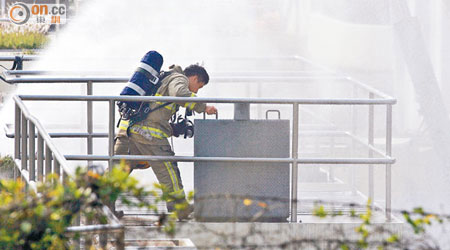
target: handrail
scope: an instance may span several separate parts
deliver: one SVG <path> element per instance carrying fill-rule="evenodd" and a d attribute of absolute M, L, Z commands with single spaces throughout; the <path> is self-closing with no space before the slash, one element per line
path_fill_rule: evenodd
<path fill-rule="evenodd" d="M 380 97 L 387 99 L 392 99 L 394 98 L 390 96 L 368 85 L 351 77 L 346 77 L 346 79 L 352 82 L 357 84 L 357 86 L 358 86 L 370 93 L 372 93 L 379 96 Z"/>
<path fill-rule="evenodd" d="M 98 161 L 119 160 L 123 159 L 128 160 L 151 161 L 166 161 L 189 162 L 228 162 L 251 163 L 292 163 L 295 159 L 298 164 L 314 164 L 312 163 L 321 164 L 395 164 L 395 159 L 388 156 L 381 158 L 296 158 L 298 159 L 290 158 L 274 158 L 252 157 L 205 157 L 183 156 L 165 156 L 123 155 L 115 155 L 110 157 L 105 155 L 66 155 L 65 157 L 69 160 L 93 160 Z"/>
<path fill-rule="evenodd" d="M 297 179 L 296 175 L 298 164 L 367 164 L 370 166 L 374 164 L 382 164 L 388 166 L 395 163 L 395 159 L 391 157 L 388 147 L 385 154 L 377 149 L 373 145 L 369 145 L 370 152 L 375 152 L 381 154 L 382 158 L 374 158 L 371 156 L 368 158 L 302 158 L 298 157 L 298 125 L 299 105 L 322 105 L 326 104 L 331 105 L 385 105 L 387 108 L 387 121 L 391 120 L 392 113 L 388 112 L 392 106 L 397 101 L 394 99 L 372 99 L 375 95 L 371 92 L 368 99 L 297 99 L 253 98 L 210 98 L 188 97 L 148 96 L 107 96 L 77 95 L 73 96 L 65 95 L 21 95 L 17 97 L 23 100 L 36 101 L 85 101 L 89 102 L 98 101 L 104 101 L 109 103 L 108 141 L 108 155 L 93 155 L 91 152 L 86 155 L 67 155 L 66 159 L 71 160 L 104 161 L 108 161 L 110 166 L 114 160 L 124 159 L 129 160 L 162 161 L 183 161 L 187 162 L 208 161 L 231 162 L 255 162 L 290 163 L 292 166 L 292 183 L 297 183 Z M 292 154 L 290 158 L 247 158 L 225 157 L 206 157 L 172 156 L 114 155 L 113 145 L 113 141 L 115 126 L 114 118 L 115 104 L 116 101 L 144 101 L 149 102 L 154 101 L 171 102 L 233 103 L 274 104 L 284 104 L 292 105 L 293 111 Z M 386 174 L 387 195 L 386 200 L 386 218 L 390 220 L 390 189 L 388 188 L 390 181 L 390 175 Z M 297 191 L 296 185 L 291 185 L 291 211 L 297 211 Z M 387 127 L 386 143 L 391 144 L 391 124 L 387 122 Z M 292 213 L 291 221 L 295 222 L 297 218 L 296 213 Z M 92 139 L 92 133 L 89 134 Z"/>
<path fill-rule="evenodd" d="M 1 77 L 2 80 L 10 84 L 25 83 L 84 83 L 88 81 L 99 83 L 124 83 L 129 81 L 129 77 L 125 77 L 121 76 L 113 77 L 89 76 L 84 77 L 62 76 L 52 76 L 48 77 L 37 77 L 15 78 L 7 78 Z M 329 76 L 229 76 L 225 77 L 217 76 L 211 76 L 211 81 L 218 82 L 226 83 L 243 82 L 296 82 L 306 80 L 349 80 L 349 77 L 335 76 Z"/>
<path fill-rule="evenodd" d="M 35 124 L 35 127 L 40 135 L 41 135 L 46 144 L 46 145 L 53 153 L 55 157 L 58 161 L 65 172 L 68 174 L 70 173 L 68 169 L 67 168 L 67 164 L 66 160 L 60 153 L 56 147 L 53 143 L 52 140 L 48 134 L 45 129 L 41 124 L 38 119 L 31 115 L 28 110 L 25 106 L 23 102 L 16 96 L 14 96 L 13 99 L 18 107 L 21 109 L 22 113 L 27 119 Z"/>
<path fill-rule="evenodd" d="M 207 59 L 229 60 L 295 60 L 293 61 L 298 60 L 298 56 L 292 55 L 294 56 L 244 56 L 234 57 L 236 56 L 230 57 L 224 57 L 226 56 L 218 57 L 203 57 Z M 25 59 L 31 61 L 40 59 L 40 55 L 22 55 Z M 14 60 L 15 56 L 0 56 L 0 61 L 9 61 Z M 85 57 L 81 58 L 73 58 L 76 59 L 85 59 Z M 115 57 L 119 60 L 121 58 Z M 182 58 L 185 59 L 190 59 L 188 58 Z M 112 58 L 114 57 L 110 57 L 108 58 Z"/>
<path fill-rule="evenodd" d="M 38 59 L 40 57 L 36 55 L 22 55 L 19 57 L 21 57 L 23 61 L 33 61 Z M 14 61 L 16 58 L 16 56 L 0 56 L 0 61 Z"/>
<path fill-rule="evenodd" d="M 38 139 L 38 177 L 43 174 L 43 164 L 44 160 L 43 153 L 44 141 L 45 143 L 45 160 L 46 176 L 51 172 L 61 174 L 63 179 L 71 176 L 66 159 L 58 150 L 54 144 L 50 136 L 37 118 L 31 115 L 19 96 L 13 96 L 16 107 L 16 117 L 15 146 L 15 169 L 14 167 L 15 176 L 19 173 L 21 178 L 25 180 L 27 186 L 36 191 L 35 170 L 34 146 L 36 135 Z M 116 237 L 117 245 L 117 249 L 124 249 L 124 227 L 107 206 L 103 206 L 101 211 L 109 220 L 111 224 L 74 226 L 67 228 L 66 233 L 80 233 L 97 232 L 101 233 L 106 232 L 118 231 L 119 235 Z M 19 144 L 22 139 L 22 152 L 19 152 L 20 148 Z M 30 166 L 27 165 L 28 159 L 30 162 Z M 29 133 L 27 128 L 30 124 Z M 53 160 L 53 171 L 51 166 Z M 26 148 L 29 144 L 30 149 Z"/>
<path fill-rule="evenodd" d="M 311 75 L 316 76 L 320 76 L 329 74 L 329 76 L 337 76 L 333 73 L 328 73 L 321 70 L 316 71 L 312 70 L 292 70 L 272 71 L 268 71 L 214 71 L 209 73 L 212 77 L 219 76 L 235 76 L 233 75 L 242 76 L 261 76 L 262 73 L 265 76 L 302 76 L 309 76 Z M 18 76 L 27 75 L 78 75 L 81 73 L 78 71 L 63 71 L 41 70 L 5 70 L 4 73 L 8 75 L 14 75 Z M 97 75 L 115 73 L 118 77 L 121 74 L 128 74 L 131 72 L 121 71 L 108 72 L 98 71 L 83 71 L 82 74 L 85 75 L 90 75 L 88 74 Z"/>
<path fill-rule="evenodd" d="M 97 138 L 103 138 L 108 137 L 108 134 L 106 133 L 90 133 L 92 134 L 86 133 L 49 133 L 49 136 L 52 138 L 86 138 L 90 137 Z M 7 138 L 14 138 L 15 134 L 13 133 L 7 133 L 5 134 Z"/>
<path fill-rule="evenodd" d="M 95 76 L 87 77 L 38 77 L 16 78 L 5 78 L 1 76 L 0 77 L 2 80 L 10 84 L 23 83 L 85 83 L 89 81 L 93 82 L 102 83 L 123 83 L 128 81 L 130 77 L 99 77 Z"/>
<path fill-rule="evenodd" d="M 158 160 L 158 157 L 135 156 L 114 156 L 113 150 L 114 122 L 115 101 L 140 101 L 187 102 L 230 103 L 277 104 L 291 104 L 293 109 L 292 158 L 273 158 L 269 161 L 288 161 L 292 164 L 291 211 L 296 211 L 297 205 L 297 196 L 296 183 L 297 164 L 313 163 L 324 164 L 369 164 L 370 169 L 372 164 L 386 164 L 386 218 L 390 220 L 391 184 L 391 165 L 396 161 L 391 156 L 392 132 L 392 105 L 396 104 L 396 99 L 357 80 L 326 68 L 300 56 L 288 56 L 286 57 L 274 57 L 273 59 L 291 60 L 309 64 L 322 72 L 315 71 L 316 75 L 283 75 L 282 71 L 279 75 L 260 72 L 240 72 L 231 77 L 225 77 L 219 74 L 211 77 L 212 82 L 294 82 L 317 79 L 327 79 L 348 82 L 368 92 L 370 98 L 302 99 L 248 98 L 194 98 L 168 97 L 104 96 L 92 96 L 92 83 L 126 83 L 130 78 L 121 76 L 113 77 L 94 76 L 76 77 L 71 76 L 55 77 L 7 77 L 12 74 L 19 75 L 38 75 L 43 72 L 35 71 L 3 71 L 0 78 L 10 84 L 23 83 L 87 83 L 87 96 L 71 96 L 59 95 L 55 96 L 45 95 L 34 96 L 30 95 L 22 95 L 18 96 L 21 100 L 40 101 L 87 101 L 88 133 L 53 133 L 53 137 L 86 137 L 88 141 L 88 155 L 69 155 L 65 156 L 67 160 L 79 159 L 88 160 L 108 160 L 111 165 L 113 160 L 120 158 Z M 373 133 L 369 133 L 369 145 L 360 139 L 352 137 L 353 141 L 363 144 L 369 148 L 369 158 L 332 158 L 328 159 L 310 158 L 298 158 L 298 150 L 299 105 L 369 105 L 369 110 L 373 110 L 373 105 L 386 105 L 386 154 L 371 144 L 373 140 Z M 92 101 L 109 101 L 108 146 L 108 156 L 92 155 L 92 137 L 105 137 L 104 133 L 93 133 L 89 128 L 92 124 Z M 231 159 L 206 157 L 204 160 L 197 157 L 200 161 L 231 161 Z M 255 60 L 266 59 L 263 57 L 256 57 L 252 58 L 224 58 L 232 60 Z M 184 157 L 185 158 L 175 157 L 174 160 L 181 161 L 194 161 L 194 158 Z M 249 158 L 233 160 L 248 161 L 263 161 L 267 158 L 253 159 Z M 373 129 L 373 113 L 369 111 L 369 122 L 372 126 L 369 130 Z M 296 221 L 297 214 L 292 212 L 291 221 Z M 373 152 L 378 154 L 383 158 L 373 158 Z M 373 199 L 373 192 L 368 195 Z M 374 184 L 369 181 L 369 186 Z"/>
<path fill-rule="evenodd" d="M 41 100 L 52 101 L 141 101 L 180 102 L 192 102 L 223 103 L 241 103 L 264 104 L 289 104 L 324 105 L 330 104 L 333 105 L 378 105 L 395 104 L 397 99 L 342 99 L 309 99 L 305 98 L 301 99 L 287 99 L 265 98 L 218 98 L 196 97 L 178 97 L 156 96 L 106 96 L 72 95 L 18 95 L 23 100 L 32 100 L 37 101 Z"/>

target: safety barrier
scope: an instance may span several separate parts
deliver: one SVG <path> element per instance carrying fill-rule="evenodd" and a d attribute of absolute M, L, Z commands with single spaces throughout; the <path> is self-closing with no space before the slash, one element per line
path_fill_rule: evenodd
<path fill-rule="evenodd" d="M 391 157 L 392 141 L 392 106 L 396 103 L 395 99 L 363 83 L 349 77 L 336 75 L 327 69 L 317 66 L 321 70 L 317 72 L 323 75 L 306 75 L 302 74 L 291 76 L 282 76 L 273 71 L 271 76 L 256 76 L 249 74 L 238 77 L 224 77 L 217 76 L 213 78 L 215 82 L 252 81 L 256 82 L 267 81 L 276 81 L 289 82 L 302 80 L 323 79 L 345 80 L 353 84 L 355 88 L 360 88 L 368 92 L 367 98 L 357 99 L 272 99 L 250 98 L 192 98 L 170 97 L 142 97 L 120 96 L 93 96 L 93 83 L 101 82 L 116 83 L 123 83 L 129 80 L 125 77 L 63 77 L 59 76 L 33 77 L 20 78 L 10 76 L 37 75 L 50 72 L 44 71 L 10 71 L 4 72 L 2 79 L 10 84 L 21 83 L 87 83 L 87 96 L 24 95 L 16 97 L 23 101 L 87 101 L 87 133 L 61 133 L 49 134 L 54 137 L 82 137 L 87 138 L 87 155 L 65 155 L 66 160 L 108 161 L 110 166 L 113 161 L 118 159 L 156 161 L 176 161 L 185 162 L 206 161 L 229 162 L 256 162 L 287 163 L 291 164 L 291 222 L 297 222 L 297 204 L 298 164 L 369 164 L 369 193 L 368 198 L 373 201 L 374 193 L 374 165 L 386 165 L 386 191 L 384 212 L 387 220 L 391 221 L 391 166 L 396 160 Z M 114 155 L 113 145 L 115 122 L 115 101 L 133 101 L 192 102 L 225 103 L 272 104 L 291 105 L 293 110 L 292 123 L 292 150 L 290 158 L 247 158 L 225 157 L 202 157 L 180 156 L 166 157 L 160 156 Z M 369 153 L 367 158 L 298 158 L 299 119 L 299 108 L 303 105 L 365 105 L 369 107 L 368 118 L 369 125 L 367 143 L 350 133 L 343 133 L 358 143 L 367 147 Z M 92 116 L 92 102 L 109 102 L 109 110 L 108 133 L 93 133 Z M 385 106 L 386 123 L 385 150 L 383 152 L 374 146 L 374 105 Z M 108 155 L 92 155 L 92 141 L 93 137 L 108 137 Z M 307 63 L 313 63 L 301 57 L 296 56 L 286 58 L 292 60 L 300 60 Z M 19 142 L 16 138 L 16 147 Z"/>
<path fill-rule="evenodd" d="M 51 137 L 37 119 L 31 115 L 20 98 L 14 95 L 15 107 L 15 143 L 14 158 L 15 162 L 14 173 L 14 178 L 20 178 L 26 183 L 26 187 L 31 189 L 37 192 L 36 183 L 45 179 L 51 174 L 57 174 L 62 181 L 70 178 L 70 174 L 65 157 L 60 153 L 53 143 Z M 92 233 L 96 233 L 100 234 L 100 244 L 102 248 L 106 248 L 108 235 L 112 233 L 116 234 L 115 241 L 117 249 L 124 249 L 124 227 L 106 205 L 99 212 L 106 217 L 110 224 L 94 225 L 80 225 L 81 217 L 77 216 L 74 226 L 68 227 L 65 234 L 70 235 L 82 234 L 86 239 L 84 242 L 84 249 L 89 249 L 92 243 Z M 78 249 L 80 246 L 80 239 L 74 241 Z"/>
<path fill-rule="evenodd" d="M 390 212 L 391 206 L 390 199 L 391 165 L 396 161 L 391 156 L 392 130 L 392 106 L 396 101 L 393 99 L 269 99 L 247 98 L 198 98 L 164 97 L 104 96 L 71 96 L 39 95 L 22 95 L 17 97 L 24 101 L 40 101 L 44 100 L 49 101 L 101 101 L 109 103 L 108 138 L 108 155 L 66 155 L 66 160 L 108 161 L 111 167 L 113 160 L 125 159 L 129 160 L 152 161 L 172 161 L 185 162 L 204 161 L 227 162 L 237 162 L 254 163 L 258 162 L 273 163 L 291 163 L 292 169 L 291 184 L 291 200 L 297 202 L 298 164 L 382 164 L 386 165 L 386 206 L 385 210 L 388 221 L 391 215 Z M 205 157 L 175 156 L 171 157 L 161 156 L 123 155 L 114 155 L 115 108 L 115 101 L 136 101 L 183 102 L 224 103 L 275 104 L 287 104 L 292 105 L 293 111 L 293 116 L 292 151 L 291 158 L 247 158 L 225 157 Z M 298 151 L 299 112 L 299 105 L 368 105 L 373 107 L 373 105 L 386 105 L 386 150 L 384 153 L 373 148 L 373 137 L 369 148 L 372 155 L 367 158 L 298 158 Z M 291 202 L 291 211 L 297 211 L 297 206 L 296 202 Z M 291 217 L 291 222 L 297 222 L 297 214 L 294 212 Z M 377 158 L 372 157 L 374 153 L 382 156 Z"/>

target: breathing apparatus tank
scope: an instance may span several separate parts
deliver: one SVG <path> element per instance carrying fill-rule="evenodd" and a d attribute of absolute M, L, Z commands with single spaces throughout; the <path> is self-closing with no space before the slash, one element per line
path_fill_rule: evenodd
<path fill-rule="evenodd" d="M 125 87 L 121 92 L 120 95 L 129 96 L 154 96 L 160 86 L 159 76 L 161 68 L 163 63 L 163 56 L 156 51 L 150 51 L 141 59 L 140 63 L 134 73 Z M 121 115 L 121 119 L 128 120 L 134 116 L 140 113 L 139 112 L 147 107 L 148 103 L 141 102 L 123 101 L 119 101 L 117 104 Z"/>

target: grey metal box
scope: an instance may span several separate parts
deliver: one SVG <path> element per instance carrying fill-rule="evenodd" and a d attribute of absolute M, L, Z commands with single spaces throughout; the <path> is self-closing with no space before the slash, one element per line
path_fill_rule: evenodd
<path fill-rule="evenodd" d="M 234 163 L 212 162 L 195 162 L 194 167 L 195 213 L 196 220 L 203 221 L 285 221 L 289 215 L 289 163 Z M 250 157 L 279 158 L 289 157 L 289 120 L 195 120 L 194 156 L 203 157 Z"/>

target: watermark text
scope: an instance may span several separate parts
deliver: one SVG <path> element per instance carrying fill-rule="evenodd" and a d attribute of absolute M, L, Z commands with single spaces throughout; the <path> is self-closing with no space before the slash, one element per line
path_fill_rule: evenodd
<path fill-rule="evenodd" d="M 64 24 L 66 21 L 66 16 L 67 8 L 65 4 L 35 4 L 15 3 L 10 7 L 8 12 L 8 16 L 11 22 L 20 25 L 28 23 L 35 24 Z"/>

